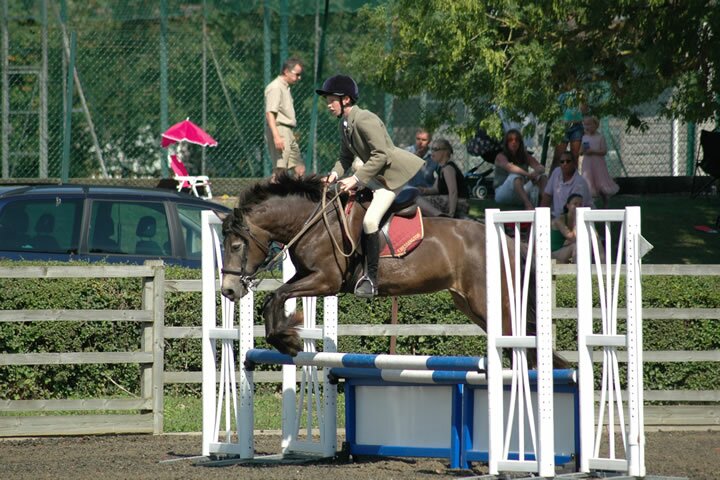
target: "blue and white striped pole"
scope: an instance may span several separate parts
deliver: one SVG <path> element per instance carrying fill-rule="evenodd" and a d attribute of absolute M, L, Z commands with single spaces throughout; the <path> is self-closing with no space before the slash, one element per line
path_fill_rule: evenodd
<path fill-rule="evenodd" d="M 323 352 L 300 352 L 294 357 L 273 350 L 257 349 L 252 349 L 247 354 L 246 358 L 247 362 L 246 367 L 252 367 L 252 364 L 271 364 L 305 366 L 310 365 L 320 367 L 374 368 L 379 369 L 469 371 L 481 372 L 485 370 L 485 359 L 481 357 L 423 356 L 375 354 L 362 354 Z"/>

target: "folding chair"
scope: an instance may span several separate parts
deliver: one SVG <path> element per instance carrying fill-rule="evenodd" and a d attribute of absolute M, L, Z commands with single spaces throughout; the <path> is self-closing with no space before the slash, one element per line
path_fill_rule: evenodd
<path fill-rule="evenodd" d="M 691 198 L 695 197 L 712 185 L 720 178 L 720 131 L 714 131 L 702 130 L 700 136 L 700 143 L 703 154 L 702 160 L 698 161 L 700 152 L 696 156 L 695 167 L 691 191 Z M 698 172 L 700 167 L 708 176 L 699 178 Z"/>
<path fill-rule="evenodd" d="M 176 154 L 170 154 L 170 166 L 175 175 L 174 179 L 177 183 L 177 190 L 190 189 L 195 196 L 208 199 L 212 199 L 212 194 L 210 186 L 211 184 L 207 176 L 191 176 L 189 175 L 185 166 Z M 198 190 L 199 186 L 205 194 L 201 195 Z"/>

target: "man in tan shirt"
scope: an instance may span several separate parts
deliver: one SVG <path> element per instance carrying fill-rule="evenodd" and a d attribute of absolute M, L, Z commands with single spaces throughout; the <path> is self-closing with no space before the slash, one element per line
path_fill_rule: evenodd
<path fill-rule="evenodd" d="M 265 135 L 271 160 L 273 164 L 273 178 L 284 169 L 299 176 L 304 176 L 305 168 L 293 130 L 297 125 L 293 100 L 289 87 L 300 80 L 303 70 L 301 61 L 296 58 L 290 58 L 283 63 L 282 73 L 266 86 L 264 94 L 265 98 L 265 112 L 266 122 Z"/>

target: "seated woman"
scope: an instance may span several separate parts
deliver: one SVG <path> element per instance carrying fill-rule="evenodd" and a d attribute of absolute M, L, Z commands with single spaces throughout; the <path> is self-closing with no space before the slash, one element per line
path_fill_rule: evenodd
<path fill-rule="evenodd" d="M 533 156 L 527 153 L 521 133 L 515 129 L 511 129 L 506 132 L 502 146 L 504 150 L 496 156 L 494 175 L 495 200 L 498 204 L 512 206 L 520 206 L 528 210 L 533 210 L 538 203 L 540 193 L 544 192 L 547 181 L 544 168 Z"/>
<path fill-rule="evenodd" d="M 583 198 L 581 194 L 574 193 L 569 195 L 565 204 L 562 214 L 557 217 L 552 221 L 551 240 L 551 257 L 559 263 L 574 263 L 576 250 L 576 209 L 583 206 Z"/>
<path fill-rule="evenodd" d="M 439 164 L 439 171 L 433 187 L 419 187 L 420 195 L 416 201 L 425 216 L 446 216 L 460 218 L 466 217 L 469 210 L 468 192 L 463 173 L 451 159 L 453 149 L 450 142 L 441 138 L 434 141 L 431 150 L 432 159 Z"/>

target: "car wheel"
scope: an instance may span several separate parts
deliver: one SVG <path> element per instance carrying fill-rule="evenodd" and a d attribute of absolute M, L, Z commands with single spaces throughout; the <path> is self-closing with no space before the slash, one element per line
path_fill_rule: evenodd
<path fill-rule="evenodd" d="M 473 195 L 477 198 L 482 200 L 487 198 L 488 194 L 488 190 L 486 186 L 482 185 L 479 185 L 473 188 Z"/>

